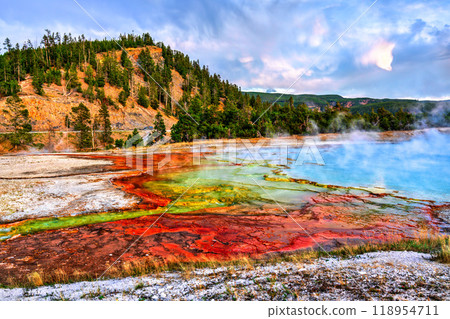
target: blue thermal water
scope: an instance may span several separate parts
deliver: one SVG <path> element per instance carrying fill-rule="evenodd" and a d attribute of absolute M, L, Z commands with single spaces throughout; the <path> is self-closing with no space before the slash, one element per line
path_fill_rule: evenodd
<path fill-rule="evenodd" d="M 409 140 L 395 143 L 379 143 L 367 141 L 360 141 L 318 149 L 324 161 L 325 165 L 304 164 L 300 165 L 291 164 L 289 169 L 285 169 L 285 173 L 294 178 L 301 178 L 327 184 L 332 184 L 344 186 L 365 187 L 381 187 L 391 190 L 395 190 L 408 197 L 441 201 L 449 201 L 450 187 L 450 134 L 443 134 L 436 131 L 432 131 Z M 295 152 L 288 152 L 295 156 Z"/>
<path fill-rule="evenodd" d="M 351 139 L 337 143 L 325 146 L 317 144 L 317 149 L 324 161 L 324 165 L 316 165 L 317 159 L 310 152 L 304 157 L 305 161 L 300 166 L 297 160 L 300 153 L 300 148 L 289 148 L 288 156 L 292 161 L 288 162 L 289 167 L 282 171 L 291 177 L 305 179 L 325 184 L 358 187 L 381 187 L 391 191 L 398 191 L 400 195 L 420 199 L 425 199 L 450 202 L 450 134 L 442 133 L 435 130 L 431 130 L 425 133 L 417 135 L 409 140 L 396 142 L 382 142 L 370 140 L 364 133 L 353 135 Z M 279 163 L 283 153 L 277 148 L 265 148 L 259 151 L 262 158 L 270 163 Z M 245 151 L 238 152 L 238 157 L 245 157 Z"/>

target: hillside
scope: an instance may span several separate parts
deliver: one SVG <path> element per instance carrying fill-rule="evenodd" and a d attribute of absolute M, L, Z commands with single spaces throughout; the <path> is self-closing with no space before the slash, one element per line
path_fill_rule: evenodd
<path fill-rule="evenodd" d="M 75 115 L 72 109 L 83 103 L 90 114 L 89 124 L 93 132 L 99 125 L 100 107 L 106 104 L 114 139 L 125 138 L 132 130 L 152 129 L 157 114 L 161 113 L 166 128 L 170 133 L 170 128 L 175 124 L 180 113 L 185 113 L 194 97 L 199 98 L 204 106 L 214 105 L 219 109 L 223 109 L 225 101 L 240 97 L 239 89 L 235 85 L 223 80 L 217 74 L 211 75 L 207 67 L 201 66 L 198 61 L 191 61 L 188 56 L 167 47 L 161 42 L 155 43 L 148 33 L 141 36 L 129 35 L 110 40 L 88 40 L 81 36 L 75 39 L 71 35 L 55 33 L 46 30 L 40 45 L 34 48 L 30 41 L 21 47 L 12 45 L 7 38 L 4 43 L 6 52 L 0 55 L 0 102 L 0 133 L 11 132 L 7 101 L 8 97 L 17 96 L 28 112 L 33 134 L 37 134 L 38 144 L 42 144 L 39 133 L 58 132 L 69 134 L 73 137 Z M 4 134 L 0 138 L 5 143 Z"/>
<path fill-rule="evenodd" d="M 179 51 L 174 50 L 160 42 L 155 43 L 149 34 L 137 35 L 124 35 L 112 40 L 88 40 L 82 36 L 75 38 L 68 34 L 53 33 L 47 30 L 39 46 L 33 47 L 30 41 L 22 46 L 13 46 L 7 38 L 4 43 L 5 51 L 0 56 L 0 133 L 17 132 L 16 136 L 5 134 L 0 135 L 0 150 L 34 147 L 40 149 L 47 145 L 49 150 L 73 149 L 78 138 L 78 149 L 86 148 L 111 147 L 119 140 L 125 140 L 134 129 L 151 130 L 159 113 L 166 132 L 174 142 L 189 141 L 199 138 L 249 138 L 282 134 L 311 134 L 348 131 L 354 129 L 374 130 L 378 131 L 411 129 L 425 125 L 446 126 L 450 121 L 450 115 L 447 101 L 438 103 L 422 101 L 361 98 L 347 98 L 337 95 L 284 95 L 273 105 L 280 94 L 259 93 L 253 92 L 242 93 L 238 86 L 223 79 L 217 74 L 211 74 L 208 68 Z M 11 120 L 7 115 L 13 106 L 7 103 L 9 96 L 24 108 L 27 118 L 27 124 L 21 129 L 13 128 Z M 85 105 L 82 123 L 74 112 L 81 105 Z M 34 135 L 33 139 L 18 136 L 31 131 Z M 75 133 L 75 127 L 83 127 L 85 132 Z M 85 140 L 82 148 L 81 139 Z"/>
<path fill-rule="evenodd" d="M 345 98 L 339 95 L 325 95 L 303 94 L 296 94 L 298 95 L 290 94 L 273 93 L 253 92 L 245 92 L 247 95 L 255 97 L 259 95 L 262 101 L 272 103 L 275 101 L 280 104 L 287 103 L 291 97 L 292 97 L 295 104 L 305 104 L 309 107 L 316 107 L 323 108 L 329 104 L 333 105 L 337 102 L 346 107 L 350 107 L 356 105 L 364 105 L 371 102 L 377 100 L 366 97 L 358 98 Z"/>
<path fill-rule="evenodd" d="M 394 114 L 401 109 L 406 111 L 428 119 L 432 122 L 433 125 L 439 126 L 441 125 L 446 126 L 449 124 L 450 100 L 436 101 L 401 99 L 391 99 L 385 98 L 381 99 L 368 97 L 350 98 L 343 97 L 335 94 L 322 95 L 306 94 L 291 94 L 271 93 L 249 92 L 244 93 L 254 97 L 260 96 L 262 102 L 272 103 L 276 101 L 280 104 L 289 103 L 290 98 L 292 97 L 294 105 L 304 104 L 311 108 L 323 110 L 329 105 L 334 106 L 338 103 L 344 107 L 348 108 L 352 113 L 365 114 L 383 108 Z M 444 119 L 447 115 L 447 121 Z"/>
<path fill-rule="evenodd" d="M 51 128 L 58 131 L 69 129 L 65 125 L 66 116 L 70 116 L 72 107 L 76 106 L 80 103 L 84 103 L 88 107 L 92 114 L 97 114 L 100 107 L 100 101 L 96 98 L 93 102 L 83 96 L 83 91 L 87 91 L 89 86 L 86 82 L 86 74 L 78 68 L 77 75 L 81 85 L 81 91 L 74 90 L 67 93 L 65 89 L 68 81 L 62 77 L 60 86 L 53 83 L 49 85 L 43 84 L 43 95 L 37 94 L 32 85 L 32 76 L 28 73 L 25 79 L 19 82 L 21 88 L 18 94 L 29 111 L 32 121 L 33 131 L 47 131 Z M 118 102 L 120 89 L 106 82 L 103 88 L 106 96 L 112 99 L 116 104 L 109 107 L 111 122 L 113 130 L 132 130 L 135 128 L 142 129 L 151 126 L 158 111 L 151 108 L 145 108 L 139 105 L 137 99 L 137 94 L 132 94 L 128 97 L 125 107 Z M 178 101 L 181 97 L 183 93 L 182 86 L 183 80 L 179 73 L 175 70 L 171 70 L 172 74 L 172 81 L 170 85 L 170 94 Z M 138 86 L 145 86 L 146 84 L 140 71 L 136 64 L 132 74 L 132 81 L 137 84 L 132 91 L 136 91 Z M 161 48 L 153 46 L 147 46 L 153 54 L 155 61 L 162 63 L 164 61 L 161 55 Z M 163 115 L 166 126 L 170 128 L 177 121 L 174 116 L 163 113 Z M 3 110 L 6 103 L 6 97 L 0 98 L 0 121 L 4 120 Z M 130 55 L 136 59 L 139 54 L 144 48 L 136 48 L 130 51 Z M 111 54 L 116 57 L 116 61 L 120 62 L 121 51 L 115 50 Z M 98 62 L 103 63 L 105 54 L 98 54 Z M 0 131 L 6 131 L 6 127 L 0 126 Z"/>

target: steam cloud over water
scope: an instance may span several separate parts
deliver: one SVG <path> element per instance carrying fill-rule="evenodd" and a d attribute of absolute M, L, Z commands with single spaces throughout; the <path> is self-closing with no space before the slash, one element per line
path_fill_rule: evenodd
<path fill-rule="evenodd" d="M 302 178 L 327 184 L 332 184 L 345 186 L 382 187 L 391 190 L 395 190 L 406 196 L 441 201 L 449 201 L 448 195 L 450 191 L 450 134 L 440 132 L 434 129 L 415 136 L 409 140 L 397 142 L 376 142 L 372 136 L 361 132 L 352 133 L 340 144 L 319 149 L 325 162 L 324 166 L 308 165 L 292 166 L 284 171 L 290 176 L 296 178 Z"/>

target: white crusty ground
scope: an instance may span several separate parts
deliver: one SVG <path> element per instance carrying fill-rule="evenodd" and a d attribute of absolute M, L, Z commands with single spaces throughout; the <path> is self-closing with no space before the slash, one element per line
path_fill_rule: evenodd
<path fill-rule="evenodd" d="M 102 173 L 93 173 L 100 166 L 112 163 L 108 161 L 79 159 L 62 156 L 45 155 L 47 156 L 6 156 L 0 157 L 0 177 L 14 179 L 0 179 L 0 223 L 17 221 L 23 219 L 54 216 L 72 215 L 105 211 L 119 209 L 126 209 L 138 203 L 139 199 L 116 188 L 110 182 L 111 178 L 119 176 L 118 174 Z M 67 176 L 75 171 L 76 175 Z"/>
<path fill-rule="evenodd" d="M 450 266 L 430 261 L 430 255 L 413 252 L 393 252 L 368 253 L 345 260 L 333 258 L 316 260 L 308 264 L 289 262 L 274 264 L 260 265 L 252 269 L 228 267 L 200 269 L 190 272 L 170 272 L 137 277 L 49 286 L 30 289 L 19 288 L 11 289 L 0 289 L 0 300 L 182 300 L 372 300 L 450 300 L 449 280 L 450 276 Z"/>
<path fill-rule="evenodd" d="M 96 160 L 81 158 L 73 158 L 61 155 L 11 155 L 7 156 L 0 156 L 0 178 L 31 178 L 48 177 L 68 175 L 78 170 L 88 169 L 90 167 L 94 167 L 107 165 L 111 165 L 112 161 L 102 160 Z"/>
<path fill-rule="evenodd" d="M 115 176 L 100 176 L 78 175 L 70 177 L 62 177 L 51 179 L 15 180 L 0 180 L 0 222 L 11 222 L 23 219 L 53 216 L 74 215 L 82 213 L 87 213 L 100 212 L 117 209 L 125 209 L 131 207 L 139 201 L 139 199 L 116 188 L 110 183 L 109 179 Z"/>

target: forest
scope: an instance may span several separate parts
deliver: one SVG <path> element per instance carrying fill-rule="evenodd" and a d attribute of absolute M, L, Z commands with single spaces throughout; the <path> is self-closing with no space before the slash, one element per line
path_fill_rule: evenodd
<path fill-rule="evenodd" d="M 3 52 L 0 56 L 0 98 L 16 97 L 21 91 L 20 82 L 31 76 L 35 94 L 44 95 L 44 86 L 52 84 L 64 86 L 64 90 L 79 93 L 90 102 L 101 105 L 100 121 L 95 123 L 83 104 L 73 109 L 73 116 L 67 120 L 68 126 L 81 131 L 78 146 L 83 149 L 90 145 L 89 136 L 85 131 L 95 125 L 103 130 L 102 141 L 106 147 L 123 145 L 123 141 L 112 141 L 108 108 L 126 105 L 128 97 L 133 94 L 141 108 L 154 108 L 167 116 L 175 116 L 179 121 L 169 129 L 172 142 L 190 141 L 201 138 L 231 138 L 270 137 L 282 134 L 312 134 L 349 131 L 354 129 L 371 130 L 412 130 L 417 116 L 399 107 L 393 113 L 383 106 L 362 112 L 353 112 L 339 103 L 328 103 L 322 108 L 312 108 L 290 97 L 282 102 L 273 104 L 269 101 L 263 101 L 259 95 L 244 93 L 238 86 L 223 79 L 196 60 L 159 42 L 155 43 L 152 37 L 147 33 L 140 35 L 120 35 L 117 39 L 89 40 L 82 35 L 77 37 L 47 30 L 38 46 L 29 41 L 20 46 L 6 39 L 3 44 Z M 177 101 L 173 101 L 169 93 L 172 80 L 172 70 L 176 70 L 183 79 L 183 96 Z M 120 89 L 119 97 L 115 100 L 105 96 L 103 89 L 105 82 Z M 162 49 L 162 62 L 154 61 L 150 51 L 151 46 Z M 131 59 L 126 49 L 142 48 L 137 59 Z M 161 116 L 154 125 L 166 134 L 166 128 L 161 129 Z M 77 77 L 78 70 L 85 73 L 84 80 Z M 135 84 L 134 75 L 138 75 L 143 81 Z M 116 51 L 122 51 L 119 62 L 115 57 Z M 89 86 L 84 91 L 79 81 L 83 81 Z M 16 99 L 10 99 L 9 105 L 21 103 Z M 11 127 L 10 123 L 2 123 Z M 21 126 L 17 130 L 25 130 Z"/>

